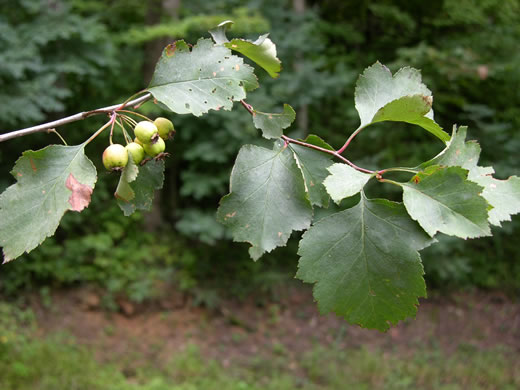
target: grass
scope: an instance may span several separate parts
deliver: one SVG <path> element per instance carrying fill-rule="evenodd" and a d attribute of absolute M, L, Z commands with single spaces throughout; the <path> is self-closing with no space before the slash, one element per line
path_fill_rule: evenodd
<path fill-rule="evenodd" d="M 197 346 L 191 345 L 182 353 L 176 355 L 168 364 L 157 365 L 150 361 L 147 366 L 131 370 L 127 367 L 121 367 L 121 362 L 108 364 L 96 361 L 92 352 L 62 334 L 41 339 L 36 336 L 34 319 L 30 312 L 22 311 L 0 303 L 0 390 L 106 390 L 204 390 L 208 389 L 235 390 L 286 390 L 301 389 L 305 390 L 360 389 L 441 389 L 446 390 L 469 389 L 520 389 L 520 365 L 512 352 L 504 348 L 482 351 L 466 345 L 448 356 L 439 349 L 423 346 L 412 352 L 359 349 L 349 350 L 337 350 L 332 347 L 317 346 L 294 362 L 285 354 L 276 349 L 271 356 L 253 356 L 248 360 L 224 368 L 216 359 L 207 359 Z"/>

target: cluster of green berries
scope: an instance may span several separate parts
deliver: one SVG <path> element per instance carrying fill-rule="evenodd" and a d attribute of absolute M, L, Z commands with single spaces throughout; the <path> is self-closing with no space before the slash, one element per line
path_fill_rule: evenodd
<path fill-rule="evenodd" d="M 120 144 L 113 144 L 107 147 L 103 153 L 102 160 L 106 169 L 111 170 L 118 170 L 124 168 L 128 162 L 128 156 L 131 155 L 135 165 L 140 163 L 145 159 L 145 154 L 151 158 L 156 157 L 165 151 L 165 140 L 172 138 L 175 132 L 173 124 L 170 120 L 160 117 L 152 121 L 142 121 L 137 124 L 134 129 L 135 138 L 133 142 L 128 143 L 126 147 Z"/>

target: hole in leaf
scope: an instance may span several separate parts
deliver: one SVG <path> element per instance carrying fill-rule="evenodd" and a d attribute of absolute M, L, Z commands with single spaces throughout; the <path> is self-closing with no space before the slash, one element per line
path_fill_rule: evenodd
<path fill-rule="evenodd" d="M 192 89 L 190 88 L 189 87 L 188 91 L 192 92 Z"/>
<path fill-rule="evenodd" d="M 190 109 L 190 105 L 187 103 L 186 102 L 185 107 L 186 109 Z"/>
<path fill-rule="evenodd" d="M 204 104 L 207 104 L 209 102 L 205 101 L 204 100 Z"/>

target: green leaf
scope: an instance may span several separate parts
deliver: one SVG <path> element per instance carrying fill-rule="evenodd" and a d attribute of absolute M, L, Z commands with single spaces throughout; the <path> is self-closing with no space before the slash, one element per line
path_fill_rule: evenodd
<path fill-rule="evenodd" d="M 136 178 L 132 180 L 135 170 L 131 167 L 127 170 L 123 171 L 118 187 L 115 194 L 119 206 L 122 210 L 125 216 L 129 216 L 137 210 L 141 210 L 150 211 L 153 201 L 154 191 L 162 188 L 164 180 L 164 161 L 151 160 L 144 165 L 138 168 L 138 174 Z"/>
<path fill-rule="evenodd" d="M 331 174 L 325 179 L 324 184 L 328 193 L 334 201 L 338 204 L 344 199 L 352 196 L 360 192 L 368 181 L 373 177 L 373 175 L 360 172 L 344 163 L 336 163 L 327 169 Z"/>
<path fill-rule="evenodd" d="M 297 253 L 301 256 L 296 277 L 308 283 L 316 283 L 313 292 L 321 313 L 333 312 L 350 322 L 368 328 L 373 328 L 384 331 L 400 320 L 415 316 L 419 297 L 426 297 L 426 287 L 422 276 L 424 272 L 418 251 L 433 242 L 407 214 L 402 204 L 381 199 L 369 200 L 362 194 L 360 201 L 356 206 L 324 218 L 315 224 L 304 234 Z"/>
<path fill-rule="evenodd" d="M 509 177 L 507 180 L 499 180 L 492 177 L 494 170 L 490 167 L 487 168 L 477 167 L 470 171 L 468 178 L 483 187 L 482 195 L 493 208 L 489 212 L 489 222 L 494 225 L 501 226 L 501 221 L 511 221 L 511 215 L 520 213 L 520 178 L 516 176 Z"/>
<path fill-rule="evenodd" d="M 295 120 L 296 114 L 292 107 L 285 103 L 283 113 L 266 113 L 254 110 L 253 119 L 254 126 L 258 129 L 262 130 L 262 134 L 266 139 L 279 138 L 283 135 L 283 130 L 289 127 L 293 122 Z"/>
<path fill-rule="evenodd" d="M 238 52 L 247 57 L 267 71 L 272 78 L 277 78 L 282 68 L 281 66 L 281 62 L 277 57 L 277 52 L 275 44 L 268 38 L 269 33 L 261 36 L 254 42 L 242 39 L 234 39 L 230 42 L 223 44 L 228 48 Z"/>
<path fill-rule="evenodd" d="M 241 39 L 233 39 L 230 43 L 226 36 L 226 30 L 233 25 L 233 21 L 226 21 L 221 23 L 215 28 L 209 31 L 213 38 L 216 44 L 225 46 L 244 55 L 267 71 L 270 76 L 274 78 L 278 77 L 281 70 L 281 62 L 277 57 L 276 45 L 268 38 L 269 33 L 261 36 L 254 42 L 249 40 Z"/>
<path fill-rule="evenodd" d="M 483 188 L 467 179 L 468 171 L 459 167 L 450 167 L 430 166 L 423 172 L 419 172 L 409 183 L 403 184 L 403 200 L 406 208 L 411 217 L 418 222 L 425 231 L 432 237 L 438 232 L 463 238 L 472 238 L 491 235 L 488 223 L 488 205 L 485 199 L 480 196 Z"/>
<path fill-rule="evenodd" d="M 322 148 L 327 150 L 334 151 L 335 149 L 330 145 L 318 136 L 310 134 L 306 139 L 303 140 L 299 139 L 302 141 Z"/>
<path fill-rule="evenodd" d="M 0 195 L 0 244 L 3 248 L 4 262 L 8 262 L 33 249 L 54 234 L 64 213 L 68 210 L 81 211 L 89 205 L 93 189 L 97 179 L 95 166 L 84 154 L 84 144 L 75 146 L 51 145 L 38 151 L 26 150 L 16 163 L 11 173 L 17 179 L 17 183 L 12 185 Z"/>
<path fill-rule="evenodd" d="M 323 184 L 324 179 L 329 175 L 327 169 L 332 163 L 332 156 L 328 154 L 302 146 L 290 143 L 289 148 L 292 150 L 298 166 L 302 172 L 305 182 L 305 187 L 310 199 L 312 205 L 316 205 L 320 207 L 327 207 L 329 203 L 329 196 Z M 318 137 L 310 134 L 304 142 L 327 148 L 331 147 Z"/>
<path fill-rule="evenodd" d="M 420 72 L 415 69 L 407 67 L 401 69 L 393 76 L 388 68 L 378 62 L 365 70 L 357 81 L 355 93 L 355 104 L 361 120 L 360 128 L 365 127 L 373 123 L 383 121 L 400 121 L 419 125 L 445 142 L 451 139 L 433 119 L 433 112 L 431 108 L 433 101 L 431 91 L 422 83 Z"/>
<path fill-rule="evenodd" d="M 459 166 L 469 170 L 468 179 L 480 185 L 484 188 L 481 194 L 493 208 L 489 212 L 489 222 L 494 225 L 501 226 L 501 221 L 511 221 L 511 215 L 520 213 L 520 178 L 513 176 L 505 180 L 500 180 L 493 178 L 494 169 L 491 167 L 481 167 L 477 165 L 481 150 L 479 144 L 475 141 L 466 141 L 467 127 L 458 127 L 454 126 L 451 139 L 447 144 L 446 148 L 433 159 L 421 165 L 421 169 L 432 165 Z"/>
<path fill-rule="evenodd" d="M 125 203 L 135 198 L 135 193 L 130 184 L 131 182 L 135 181 L 139 173 L 139 170 L 137 166 L 134 162 L 131 154 L 129 152 L 128 157 L 129 157 L 128 162 L 121 174 L 119 182 L 115 193 L 115 197 Z"/>
<path fill-rule="evenodd" d="M 200 39 L 191 51 L 185 41 L 177 41 L 173 44 L 167 46 L 158 62 L 151 82 L 148 89 L 156 99 L 178 114 L 185 114 L 190 113 L 196 116 L 200 116 L 212 109 L 217 110 L 221 109 L 230 110 L 234 102 L 246 98 L 246 90 L 252 90 L 258 87 L 258 83 L 252 67 L 244 63 L 242 58 L 231 54 L 230 50 L 223 46 L 214 45 L 210 39 Z"/>
<path fill-rule="evenodd" d="M 382 108 L 378 110 L 371 123 L 386 121 L 396 121 L 419 125 L 440 139 L 445 142 L 450 139 L 449 135 L 445 132 L 442 129 L 432 118 L 428 117 L 428 113 L 431 112 L 432 99 L 431 96 L 415 95 L 402 97 L 387 104 Z"/>
<path fill-rule="evenodd" d="M 451 166 L 459 166 L 464 168 L 470 170 L 476 167 L 478 162 L 481 150 L 479 144 L 475 141 L 465 141 L 467 132 L 467 127 L 465 126 L 458 128 L 454 126 L 451 138 L 447 143 L 445 149 L 432 159 L 420 165 L 419 168 L 424 169 L 432 165 Z"/>
<path fill-rule="evenodd" d="M 217 214 L 217 219 L 231 230 L 233 237 L 235 241 L 251 243 L 252 247 L 249 252 L 252 258 L 256 260 L 265 252 L 269 252 L 276 247 L 285 245 L 292 231 L 306 229 L 310 224 L 312 216 L 312 208 L 305 192 L 304 180 L 294 160 L 293 153 L 280 142 L 276 142 L 273 150 L 251 145 L 246 145 L 241 148 L 231 175 L 230 193 L 222 198 Z"/>

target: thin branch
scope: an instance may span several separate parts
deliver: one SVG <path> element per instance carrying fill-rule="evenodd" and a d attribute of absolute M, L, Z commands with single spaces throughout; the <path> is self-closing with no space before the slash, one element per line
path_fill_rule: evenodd
<path fill-rule="evenodd" d="M 341 154 L 346 150 L 350 143 L 356 136 L 358 134 L 365 128 L 363 127 L 361 127 L 352 133 L 343 146 L 339 149 L 337 151 L 338 154 Z"/>
<path fill-rule="evenodd" d="M 154 122 L 151 119 L 146 116 L 136 112 L 132 111 L 130 111 L 121 109 L 117 111 L 119 111 L 124 113 L 131 114 L 135 115 L 147 121 Z"/>
<path fill-rule="evenodd" d="M 242 99 L 240 101 L 243 106 L 251 115 L 255 115 L 255 113 L 253 107 Z"/>
<path fill-rule="evenodd" d="M 376 173 L 375 171 L 369 170 L 358 166 L 353 163 L 349 160 L 342 156 L 337 152 L 333 150 L 326 149 L 318 146 L 301 141 L 282 135 L 281 139 L 282 138 L 286 144 L 292 143 L 319 151 L 325 153 L 330 154 L 337 158 L 341 160 L 355 169 L 362 172 L 372 174 Z M 240 100 L 242 105 L 251 115 L 255 115 L 253 107 L 244 100 Z"/>
<path fill-rule="evenodd" d="M 358 166 L 353 163 L 349 160 L 337 153 L 336 151 L 327 149 L 311 144 L 301 141 L 293 139 L 284 135 L 283 134 L 282 139 L 287 143 L 293 143 L 299 145 L 325 153 L 332 155 L 337 158 L 344 162 L 353 168 L 361 172 L 372 174 L 376 173 L 375 171 L 369 170 Z"/>
<path fill-rule="evenodd" d="M 129 102 L 121 104 L 122 103 L 94 110 L 83 112 L 67 117 L 58 120 L 27 128 L 10 132 L 4 134 L 0 134 L 0 142 L 6 141 L 15 138 L 35 133 L 47 131 L 49 129 L 53 128 L 77 121 L 82 120 L 94 115 L 110 113 L 125 107 L 130 106 L 134 107 L 139 105 L 152 98 L 151 93 L 146 93 L 146 94 Z"/>
<path fill-rule="evenodd" d="M 67 142 L 65 140 L 59 133 L 56 129 L 53 128 L 48 130 L 48 133 L 55 133 L 61 140 L 65 146 L 68 146 Z"/>
<path fill-rule="evenodd" d="M 403 172 L 412 173 L 416 174 L 420 172 L 420 170 L 412 168 L 402 167 L 395 167 L 393 168 L 389 168 L 378 171 L 377 173 L 381 175 L 388 172 Z"/>

